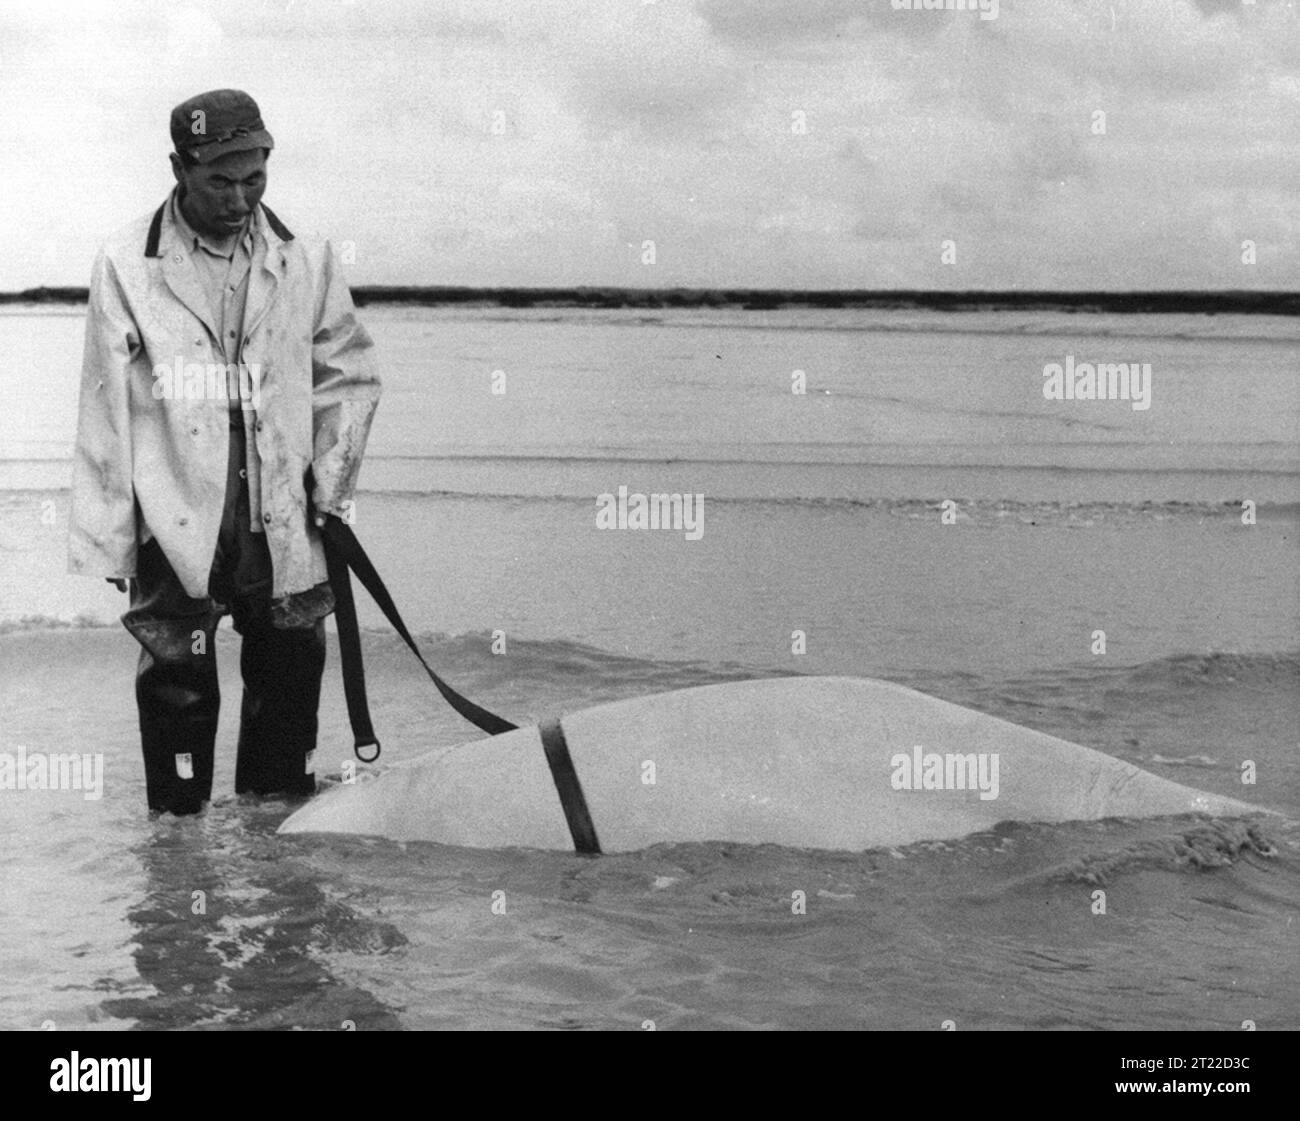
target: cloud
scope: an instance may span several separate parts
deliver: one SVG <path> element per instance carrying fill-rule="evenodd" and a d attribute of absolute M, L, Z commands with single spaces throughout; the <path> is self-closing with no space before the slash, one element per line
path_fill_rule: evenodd
<path fill-rule="evenodd" d="M 744 91 L 744 76 L 729 51 L 711 36 L 707 25 L 686 3 L 663 2 L 651 4 L 598 2 L 581 4 L 579 17 L 556 30 L 554 56 L 569 108 L 589 124 L 597 135 L 625 128 L 644 133 L 651 142 L 705 135 L 719 123 L 719 114 L 734 110 Z"/>
<path fill-rule="evenodd" d="M 166 121 L 171 106 L 200 89 L 233 85 L 253 92 L 277 141 L 270 191 L 292 225 L 356 242 L 358 283 L 673 283 L 841 286 L 880 284 L 1133 286 L 1176 282 L 1284 287 L 1300 282 L 1293 194 L 1300 163 L 1300 37 L 1285 3 L 1234 5 L 1207 0 L 1002 0 L 996 21 L 958 12 L 894 12 L 887 0 L 447 0 L 218 0 L 176 4 L 152 0 L 34 0 L 0 10 L 5 56 L 0 82 L 9 139 L 20 155 L 6 164 L 7 231 L 19 247 L 0 258 L 0 289 L 36 283 L 84 283 L 95 244 L 113 227 L 154 205 L 169 186 Z M 1261 244 L 1260 269 L 1243 278 L 1232 245 L 1250 236 Z M 938 269 L 938 242 L 959 242 L 958 267 Z M 653 271 L 640 264 L 645 239 L 659 247 Z M 49 173 L 51 147 L 60 149 L 60 176 Z M 1096 111 L 1106 112 L 1106 132 L 1092 130 Z"/>
<path fill-rule="evenodd" d="M 698 0 L 697 10 L 719 36 L 757 44 L 768 41 L 815 40 L 842 36 L 855 38 L 871 33 L 872 29 L 888 25 L 892 13 L 887 0 L 865 3 L 860 0 L 802 0 L 798 3 L 790 3 L 785 0 Z"/>

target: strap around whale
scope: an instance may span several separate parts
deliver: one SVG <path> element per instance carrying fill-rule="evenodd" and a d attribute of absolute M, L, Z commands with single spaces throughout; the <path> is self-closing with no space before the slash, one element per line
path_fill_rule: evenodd
<path fill-rule="evenodd" d="M 335 598 L 345 697 L 355 740 L 355 753 L 365 762 L 373 762 L 381 751 L 369 715 L 358 623 L 348 571 L 355 573 L 402 639 L 413 652 L 440 693 L 461 716 L 492 736 L 516 729 L 517 725 L 475 704 L 451 687 L 430 667 L 416 645 L 384 583 L 350 527 L 340 519 L 328 515 L 321 530 L 330 581 Z M 559 719 L 541 722 L 539 733 L 576 853 L 594 855 L 602 853 L 595 828 Z M 310 470 L 305 480 L 309 504 L 313 488 Z M 362 756 L 362 748 L 375 748 L 372 757 Z"/>
<path fill-rule="evenodd" d="M 580 854 L 597 855 L 601 852 L 593 821 L 574 766 L 560 720 L 556 718 L 540 722 L 539 729 L 542 743 L 576 852 Z"/>

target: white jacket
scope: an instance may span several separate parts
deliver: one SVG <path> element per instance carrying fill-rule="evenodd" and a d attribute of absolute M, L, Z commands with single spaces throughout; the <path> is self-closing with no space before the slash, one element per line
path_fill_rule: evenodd
<path fill-rule="evenodd" d="M 205 597 L 223 511 L 230 435 L 226 401 L 156 394 L 155 368 L 225 362 L 210 329 L 207 300 L 166 204 L 111 237 L 95 261 L 90 288 L 72 490 L 69 571 L 99 577 L 134 577 L 142 519 L 160 545 L 189 595 Z M 261 373 L 248 456 L 257 455 L 262 516 L 273 567 L 273 597 L 306 590 L 327 579 L 321 538 L 308 517 L 303 474 L 312 467 L 316 510 L 348 517 L 381 385 L 372 367 L 372 341 L 360 323 L 328 242 L 304 245 L 265 206 L 258 205 L 253 236 L 267 239 L 266 262 L 249 276 L 241 360 Z"/>

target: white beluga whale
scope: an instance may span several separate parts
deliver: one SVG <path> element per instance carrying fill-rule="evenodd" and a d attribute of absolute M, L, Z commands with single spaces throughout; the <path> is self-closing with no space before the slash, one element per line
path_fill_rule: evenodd
<path fill-rule="evenodd" d="M 532 726 L 436 750 L 391 766 L 367 781 L 335 786 L 295 812 L 279 827 L 282 833 L 349 833 L 486 848 L 517 846 L 557 850 L 582 848 L 573 820 L 572 792 L 560 795 L 575 774 L 601 852 L 635 851 L 660 842 L 721 841 L 854 851 L 966 836 L 1007 820 L 1053 822 L 1191 814 L 1239 816 L 1263 812 L 1258 807 L 1170 782 L 1112 756 L 879 680 L 836 677 L 794 677 L 705 686 L 620 701 L 566 714 L 559 724 L 572 768 L 550 763 L 555 734 Z"/>

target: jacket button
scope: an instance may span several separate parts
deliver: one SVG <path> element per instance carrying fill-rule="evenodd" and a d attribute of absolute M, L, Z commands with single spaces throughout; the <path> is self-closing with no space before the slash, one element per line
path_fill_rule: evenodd
<path fill-rule="evenodd" d="M 241 479 L 247 479 L 247 472 L 245 468 L 240 468 L 238 474 Z"/>
<path fill-rule="evenodd" d="M 173 257 L 173 261 L 176 263 L 180 263 L 184 260 L 183 256 L 179 254 L 175 254 Z"/>
<path fill-rule="evenodd" d="M 259 421 L 256 424 L 256 431 L 261 432 L 263 429 L 263 422 Z"/>
<path fill-rule="evenodd" d="M 272 515 L 269 513 L 264 513 L 263 516 L 263 520 L 265 524 L 270 524 L 272 521 Z"/>
<path fill-rule="evenodd" d="M 178 520 L 178 524 L 185 527 L 188 523 L 188 517 L 182 517 Z"/>
<path fill-rule="evenodd" d="M 196 425 L 190 429 L 192 435 L 198 435 L 200 430 Z"/>

